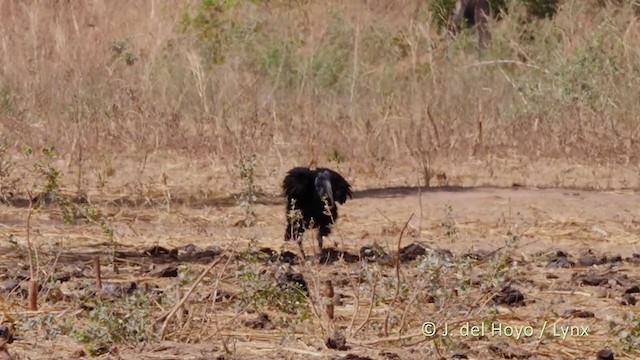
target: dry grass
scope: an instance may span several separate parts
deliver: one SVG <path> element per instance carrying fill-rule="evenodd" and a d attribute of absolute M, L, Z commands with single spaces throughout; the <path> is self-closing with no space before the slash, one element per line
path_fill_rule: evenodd
<path fill-rule="evenodd" d="M 431 319 L 452 325 L 490 319 L 539 327 L 543 321 L 587 325 L 594 331 L 586 339 L 520 339 L 511 343 L 544 358 L 571 358 L 611 346 L 619 358 L 633 358 L 638 333 L 622 336 L 635 326 L 617 295 L 603 296 L 597 288 L 576 289 L 570 275 L 585 269 L 545 270 L 546 255 L 561 248 L 576 254 L 586 249 L 632 256 L 638 231 L 634 189 L 640 186 L 639 130 L 640 24 L 629 7 L 593 5 L 598 1 L 566 0 L 554 19 L 525 23 L 516 7 L 491 25 L 493 45 L 479 58 L 472 37 L 465 34 L 453 40 L 438 30 L 425 0 L 293 2 L 228 1 L 214 18 L 202 8 L 206 1 L 0 1 L 0 226 L 2 279 L 28 271 L 26 248 L 28 199 L 45 188 L 46 181 L 33 165 L 44 162 L 61 171 L 59 188 L 63 197 L 85 196 L 90 204 L 55 205 L 35 211 L 31 225 L 39 278 L 48 285 L 39 299 L 40 311 L 30 312 L 20 294 L 3 294 L 1 319 L 18 324 L 20 340 L 6 346 L 21 358 L 63 358 L 84 345 L 75 332 L 83 330 L 94 346 L 105 335 L 113 357 L 117 351 L 125 358 L 196 358 L 198 353 L 260 358 L 326 357 L 337 352 L 324 348 L 324 338 L 334 326 L 344 332 L 352 352 L 383 359 L 382 348 L 389 347 L 402 358 L 446 356 L 458 348 L 481 359 L 500 338 L 428 338 L 421 335 L 420 324 Z M 335 237 L 341 249 L 357 252 L 362 245 L 377 242 L 390 252 L 397 246 L 401 226 L 414 213 L 401 245 L 418 240 L 451 250 L 455 256 L 448 260 L 433 253 L 397 268 L 365 263 L 296 267 L 306 278 L 312 294 L 289 314 L 273 306 L 273 278 L 284 269 L 255 260 L 249 251 L 265 246 L 280 250 L 284 216 L 278 186 L 289 166 L 315 164 L 336 168 L 351 181 L 360 197 L 346 206 Z M 168 311 L 190 288 L 206 264 L 190 261 L 179 262 L 179 279 L 153 278 L 147 271 L 155 257 L 117 257 L 114 251 L 138 251 L 156 245 L 172 248 L 191 244 L 229 249 L 167 323 L 164 340 L 157 336 Z M 86 288 L 92 284 L 90 266 L 95 253 L 102 255 L 104 281 L 158 285 L 124 302 L 97 301 L 95 319 L 77 306 L 96 301 Z M 419 192 L 413 185 L 508 186 L 625 190 L 627 196 L 590 192 L 572 199 L 555 192 L 478 192 Z M 337 279 L 336 292 L 345 295 L 344 306 L 337 306 L 334 325 L 322 316 L 319 285 L 328 278 Z M 522 308 L 492 306 L 491 295 L 510 280 L 533 302 Z M 276 323 L 273 330 L 253 330 L 241 324 L 264 309 Z M 493 258 L 477 262 L 461 255 L 478 247 L 493 250 L 505 245 Z M 565 319 L 561 313 L 569 307 L 592 309 L 596 319 Z M 614 270 L 637 280 L 638 265 L 628 262 Z M 65 205 L 80 212 L 70 224 L 61 221 Z M 66 272 L 73 273 L 71 282 L 57 283 L 49 277 Z M 130 312 L 124 331 L 116 326 L 118 313 Z M 236 295 L 231 300 L 211 301 L 221 290 Z M 257 292 L 269 302 L 257 304 L 246 299 Z M 53 146 L 56 155 L 47 159 L 39 150 Z M 449 200 L 453 204 L 449 213 L 442 212 Z M 546 278 L 551 270 L 559 279 Z"/>
<path fill-rule="evenodd" d="M 198 0 L 180 6 L 164 1 L 67 3 L 2 1 L 1 100 L 2 134 L 12 153 L 26 143 L 36 148 L 53 145 L 60 155 L 67 184 L 92 192 L 103 184 L 121 190 L 122 173 L 154 172 L 155 177 L 179 164 L 228 168 L 243 155 L 257 154 L 260 177 L 272 177 L 293 164 L 344 162 L 357 176 L 390 182 L 401 176 L 414 185 L 425 167 L 448 172 L 451 163 L 479 161 L 490 167 L 505 160 L 514 163 L 510 175 L 522 167 L 534 173 L 539 161 L 562 160 L 555 175 L 562 180 L 564 170 L 592 164 L 616 171 L 630 168 L 633 175 L 620 184 L 598 183 L 596 187 L 636 187 L 638 167 L 638 51 L 637 22 L 633 14 L 618 7 L 601 8 L 584 1 L 566 1 L 554 20 L 522 25 L 516 10 L 492 26 L 493 46 L 480 60 L 468 35 L 452 41 L 433 25 L 426 2 L 417 1 L 298 4 L 276 1 L 267 6 L 243 3 L 220 15 L 218 28 L 198 18 Z M 160 168 L 144 165 L 154 158 L 167 164 Z M 187 8 L 195 20 L 185 21 Z M 159 178 L 143 181 L 151 187 Z M 584 179 L 577 186 L 594 186 Z M 459 185 L 474 185 L 460 178 Z M 219 52 L 206 51 L 218 45 Z M 477 174 L 476 168 L 463 175 Z"/>

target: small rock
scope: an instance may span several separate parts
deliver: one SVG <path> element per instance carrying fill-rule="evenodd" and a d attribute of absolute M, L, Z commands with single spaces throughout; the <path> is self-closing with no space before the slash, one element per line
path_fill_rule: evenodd
<path fill-rule="evenodd" d="M 382 247 L 374 243 L 373 245 L 367 245 L 362 247 L 359 252 L 361 259 L 365 259 L 365 260 L 378 262 L 387 265 L 395 263 L 393 258 L 390 254 L 386 253 Z"/>
<path fill-rule="evenodd" d="M 612 351 L 608 349 L 603 349 L 605 350 L 600 350 L 597 354 L 596 360 L 614 360 L 614 355 Z"/>
<path fill-rule="evenodd" d="M 638 285 L 634 285 L 634 286 L 627 288 L 624 293 L 627 294 L 640 293 L 640 287 Z"/>
<path fill-rule="evenodd" d="M 574 262 L 568 259 L 568 255 L 565 252 L 561 251 L 557 251 L 553 256 L 549 258 L 546 267 L 549 268 L 571 268 L 575 266 Z"/>
<path fill-rule="evenodd" d="M 283 289 L 287 287 L 291 284 L 297 284 L 302 291 L 308 294 L 308 288 L 305 280 L 302 274 L 298 273 L 283 273 L 278 277 L 277 282 L 278 286 Z"/>
<path fill-rule="evenodd" d="M 182 249 L 186 254 L 191 254 L 200 250 L 196 245 L 190 243 L 190 244 L 185 245 Z"/>
<path fill-rule="evenodd" d="M 46 300 L 55 303 L 64 300 L 65 297 L 63 292 L 58 288 L 52 288 L 48 293 L 46 297 Z"/>
<path fill-rule="evenodd" d="M 526 359 L 531 357 L 532 355 L 531 353 L 525 350 L 512 346 L 502 340 L 501 342 L 489 344 L 489 350 L 496 355 L 503 358 L 508 359 Z"/>
<path fill-rule="evenodd" d="M 178 249 L 177 248 L 178 252 L 177 256 L 179 260 L 184 261 L 193 260 L 197 260 L 201 258 L 201 254 L 203 253 L 202 249 L 197 246 L 193 244 L 188 244 Z"/>
<path fill-rule="evenodd" d="M 268 257 L 270 257 L 278 253 L 272 249 L 268 247 L 263 247 L 259 249 L 258 252 L 267 256 Z"/>
<path fill-rule="evenodd" d="M 345 356 L 340 358 L 340 360 L 374 360 L 369 357 L 365 356 L 361 356 L 356 354 L 348 354 Z"/>
<path fill-rule="evenodd" d="M 378 354 L 381 355 L 384 359 L 389 360 L 401 360 L 401 357 L 397 354 L 386 350 L 383 350 Z"/>
<path fill-rule="evenodd" d="M 462 351 L 456 351 L 452 354 L 451 359 L 452 360 L 465 359 L 469 359 L 467 355 Z"/>
<path fill-rule="evenodd" d="M 375 261 L 376 256 L 377 257 L 381 249 L 383 253 L 385 251 L 378 246 L 372 245 L 365 245 L 360 248 L 359 253 L 362 259 L 370 260 L 371 261 Z"/>
<path fill-rule="evenodd" d="M 579 309 L 569 309 L 564 312 L 564 316 L 568 317 L 577 318 L 591 318 L 595 317 L 593 312 Z"/>
<path fill-rule="evenodd" d="M 578 264 L 581 266 L 589 267 L 595 265 L 599 265 L 604 264 L 607 262 L 607 258 L 604 256 L 600 257 L 593 255 L 588 255 L 578 259 Z"/>
<path fill-rule="evenodd" d="M 75 359 L 81 358 L 87 356 L 87 354 L 84 349 L 80 349 L 82 348 L 78 349 L 72 353 L 70 354 L 70 358 Z"/>
<path fill-rule="evenodd" d="M 256 319 L 248 320 L 247 319 L 244 323 L 245 326 L 255 329 L 258 329 L 271 330 L 275 328 L 274 324 L 271 321 L 266 313 L 260 313 Z"/>
<path fill-rule="evenodd" d="M 484 260 L 489 259 L 495 256 L 496 254 L 501 248 L 500 248 L 493 250 L 479 249 L 473 252 L 468 253 L 462 256 L 476 260 Z"/>
<path fill-rule="evenodd" d="M 616 296 L 613 290 L 606 288 L 599 288 L 599 289 L 595 291 L 595 296 L 599 298 L 613 298 Z"/>
<path fill-rule="evenodd" d="M 524 296 L 519 290 L 512 288 L 509 284 L 501 289 L 499 293 L 494 296 L 493 299 L 496 304 L 504 304 L 514 306 L 525 306 L 524 300 Z"/>
<path fill-rule="evenodd" d="M 344 351 L 342 350 L 348 350 L 348 347 L 346 345 L 346 340 L 345 336 L 341 333 L 337 331 L 334 331 L 334 333 L 326 339 L 325 343 L 328 348 L 333 349 Z"/>
<path fill-rule="evenodd" d="M 102 283 L 102 290 L 103 294 L 113 297 L 124 297 L 124 296 L 132 293 L 138 288 L 137 283 L 133 282 L 128 283 Z"/>
<path fill-rule="evenodd" d="M 628 305 L 635 306 L 637 302 L 636 298 L 631 294 L 627 293 L 622 296 L 622 302 L 621 300 L 622 305 Z"/>
<path fill-rule="evenodd" d="M 4 339 L 0 342 L 13 343 L 14 338 L 13 337 L 13 331 L 11 326 L 5 325 L 1 325 L 0 328 L 0 339 Z"/>
<path fill-rule="evenodd" d="M 82 277 L 82 273 L 81 272 L 73 274 L 68 272 L 64 272 L 66 273 L 57 274 L 53 276 L 53 278 L 54 282 L 58 281 L 62 283 L 65 282 L 70 281 L 72 277 Z"/>
<path fill-rule="evenodd" d="M 579 284 L 583 285 L 594 286 L 603 286 L 608 284 L 610 277 L 589 272 L 584 273 L 576 273 L 572 274 L 572 279 L 576 280 Z"/>
<path fill-rule="evenodd" d="M 8 279 L 0 283 L 0 291 L 5 292 L 11 292 L 17 288 L 18 287 L 20 283 L 17 281 L 13 279 Z"/>
<path fill-rule="evenodd" d="M 161 246 L 154 246 L 150 248 L 143 251 L 143 254 L 149 256 L 153 257 L 168 256 L 171 258 L 173 258 L 177 259 L 178 251 L 178 249 L 176 249 L 170 250 Z"/>
<path fill-rule="evenodd" d="M 404 247 L 400 248 L 399 253 L 399 258 L 401 262 L 407 262 L 415 260 L 416 258 L 425 254 L 426 252 L 426 248 L 419 244 L 414 242 Z"/>
<path fill-rule="evenodd" d="M 167 265 L 160 266 L 155 269 L 151 271 L 149 275 L 157 277 L 165 277 L 170 278 L 177 277 L 178 275 L 178 267 L 175 265 L 171 264 L 167 264 Z"/>
<path fill-rule="evenodd" d="M 283 251 L 279 256 L 276 252 L 276 260 L 282 263 L 290 264 L 292 265 L 296 265 L 300 263 L 300 259 L 298 255 L 290 251 Z M 274 259 L 272 262 L 276 262 Z"/>
<path fill-rule="evenodd" d="M 327 248 L 323 248 L 319 256 L 319 262 L 322 264 L 330 264 L 342 259 L 347 263 L 354 263 L 360 260 L 359 256 L 346 252 L 340 251 L 332 247 Z"/>
<path fill-rule="evenodd" d="M 221 289 L 218 289 L 215 293 L 216 297 L 215 298 L 215 302 L 229 301 L 235 297 L 235 295 L 231 293 Z M 210 299 L 213 297 L 214 293 L 213 292 L 207 297 Z"/>

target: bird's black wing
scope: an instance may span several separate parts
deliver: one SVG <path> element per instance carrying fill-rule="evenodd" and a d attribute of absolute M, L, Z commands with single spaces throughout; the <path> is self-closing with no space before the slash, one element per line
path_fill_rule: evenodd
<path fill-rule="evenodd" d="M 282 187 L 285 195 L 290 198 L 298 199 L 308 197 L 311 191 L 314 191 L 313 185 L 314 173 L 309 168 L 299 167 L 295 167 L 288 172 L 283 181 Z"/>
<path fill-rule="evenodd" d="M 343 204 L 347 201 L 347 197 L 352 198 L 351 185 L 347 182 L 345 178 L 335 171 L 325 168 L 318 168 L 317 171 L 328 171 L 330 174 L 330 180 L 331 184 L 334 194 L 334 198 L 337 203 Z"/>

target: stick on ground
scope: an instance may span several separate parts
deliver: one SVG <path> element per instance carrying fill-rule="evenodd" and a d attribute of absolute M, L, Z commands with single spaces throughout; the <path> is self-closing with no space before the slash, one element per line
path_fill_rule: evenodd
<path fill-rule="evenodd" d="M 204 278 L 221 260 L 223 254 L 221 254 L 206 268 L 196 280 L 193 284 L 190 289 L 180 301 L 173 308 L 167 315 L 161 328 L 160 335 L 160 339 L 163 340 L 164 338 L 165 332 L 169 322 L 179 309 L 183 308 L 182 307 L 198 285 Z M 161 317 L 159 320 L 163 318 Z"/>

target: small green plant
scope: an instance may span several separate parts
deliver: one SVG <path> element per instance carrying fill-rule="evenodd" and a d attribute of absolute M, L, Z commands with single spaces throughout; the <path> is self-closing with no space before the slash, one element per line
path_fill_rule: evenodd
<path fill-rule="evenodd" d="M 15 101 L 12 95 L 11 91 L 6 88 L 0 90 L 0 115 L 10 115 L 15 113 Z"/>
<path fill-rule="evenodd" d="M 548 18 L 553 17 L 556 13 L 558 9 L 558 4 L 559 0 L 520 0 L 525 4 L 530 15 L 539 18 Z"/>
<path fill-rule="evenodd" d="M 130 66 L 135 64 L 138 59 L 131 49 L 131 39 L 117 39 L 112 42 L 110 49 L 112 53 L 111 62 L 124 61 L 126 65 Z"/>
<path fill-rule="evenodd" d="M 12 170 L 14 163 L 7 151 L 7 147 L 5 143 L 0 143 L 0 202 L 6 202 L 9 195 L 15 183 L 10 181 Z"/>
<path fill-rule="evenodd" d="M 287 88 L 290 88 L 298 84 L 303 77 L 300 67 L 298 58 L 295 52 L 299 45 L 300 41 L 296 39 L 271 39 L 267 40 L 264 50 L 259 50 L 257 65 L 262 75 L 266 76 L 273 84 Z"/>
<path fill-rule="evenodd" d="M 303 218 L 302 211 L 295 208 L 296 199 L 292 199 L 290 208 L 287 213 L 287 218 L 289 223 L 293 225 L 291 226 L 292 236 L 300 230 L 301 230 Z"/>
<path fill-rule="evenodd" d="M 237 198 L 237 205 L 245 211 L 245 218 L 243 222 L 245 226 L 250 226 L 254 224 L 256 218 L 254 205 L 257 199 L 255 192 L 255 176 L 256 158 L 255 154 L 253 154 L 245 159 L 243 156 L 236 166 L 236 167 L 239 172 L 239 176 L 242 182 L 243 186 L 241 193 Z"/>
<path fill-rule="evenodd" d="M 73 335 L 77 340 L 86 345 L 88 351 L 91 355 L 95 356 L 109 352 L 112 346 L 123 343 L 129 345 L 134 345 L 155 340 L 155 333 L 151 331 L 152 320 L 149 307 L 149 299 L 142 291 L 136 291 L 121 301 L 112 302 L 95 300 L 91 305 L 95 307 L 85 315 L 87 323 L 73 331 Z"/>
<path fill-rule="evenodd" d="M 197 4 L 194 9 L 185 8 L 177 27 L 179 32 L 194 34 L 206 63 L 211 65 L 220 64 L 224 62 L 230 47 L 234 44 L 235 35 L 241 31 L 242 25 L 238 22 L 230 15 L 236 9 L 242 5 L 242 2 L 237 0 L 200 0 Z"/>
<path fill-rule="evenodd" d="M 640 316 L 634 314 L 632 315 L 626 315 L 625 318 L 626 322 L 622 324 L 618 324 L 612 321 L 609 324 L 610 330 L 613 335 L 619 339 L 619 344 L 624 351 L 631 351 L 637 349 L 640 345 Z"/>
<path fill-rule="evenodd" d="M 62 319 L 52 314 L 47 313 L 43 314 L 22 315 L 17 318 L 15 323 L 17 332 L 22 333 L 26 333 L 35 329 L 43 330 L 44 334 L 44 339 L 49 340 L 55 339 L 61 335 L 67 335 L 71 333 L 72 329 L 72 324 L 69 318 Z"/>
<path fill-rule="evenodd" d="M 35 189 L 42 189 L 33 199 L 35 200 L 33 206 L 34 209 L 38 209 L 45 205 L 49 206 L 56 205 L 60 210 L 62 214 L 62 218 L 64 222 L 69 223 L 75 218 L 75 210 L 72 205 L 70 199 L 62 193 L 61 186 L 61 181 L 62 171 L 51 164 L 56 154 L 53 147 L 43 147 L 41 150 L 41 157 L 37 160 L 33 166 L 33 171 L 38 179 L 42 179 L 43 183 L 40 186 L 36 185 Z M 26 144 L 22 149 L 23 154 L 28 157 L 33 156 L 33 149 Z"/>
<path fill-rule="evenodd" d="M 458 239 L 458 233 L 459 231 L 457 223 L 453 214 L 453 206 L 447 202 L 444 209 L 445 219 L 441 226 L 442 226 L 443 234 L 453 242 L 454 240 Z"/>
<path fill-rule="evenodd" d="M 429 252 L 416 259 L 416 268 L 421 275 L 420 279 L 424 281 L 425 286 L 431 289 L 430 294 L 437 298 L 444 299 L 448 296 L 443 289 L 455 289 L 459 292 L 469 291 L 471 287 L 470 282 L 467 275 L 473 266 L 473 261 L 466 257 L 452 257 L 434 252 Z M 452 284 L 451 281 L 452 274 L 456 279 Z"/>
<path fill-rule="evenodd" d="M 328 26 L 326 36 L 328 40 L 319 46 L 311 58 L 310 67 L 314 77 L 316 85 L 320 88 L 334 88 L 341 89 L 340 85 L 347 82 L 340 82 L 347 77 L 351 58 L 351 54 L 353 30 L 349 24 L 345 21 L 339 13 L 334 13 L 333 17 Z"/>
<path fill-rule="evenodd" d="M 56 154 L 52 147 L 44 147 L 41 151 L 43 156 L 35 162 L 33 169 L 37 177 L 44 180 L 44 184 L 42 184 L 42 193 L 36 197 L 34 208 L 38 209 L 44 204 L 48 205 L 53 204 L 59 208 L 62 214 L 62 218 L 64 222 L 69 223 L 76 219 L 84 219 L 91 223 L 98 224 L 102 229 L 104 234 L 109 240 L 113 240 L 113 228 L 104 218 L 98 209 L 89 204 L 76 205 L 69 196 L 63 193 L 61 186 L 62 171 L 51 164 Z M 29 157 L 34 153 L 30 146 L 26 145 L 21 149 L 25 155 Z"/>
<path fill-rule="evenodd" d="M 438 27 L 438 28 L 442 29 L 446 28 L 450 17 L 454 10 L 455 6 L 456 0 L 437 0 L 428 2 L 428 8 L 432 14 L 433 20 Z"/>
<path fill-rule="evenodd" d="M 196 275 L 195 277 L 193 266 L 190 264 L 184 264 L 186 265 L 182 266 L 179 272 L 179 282 L 180 286 L 186 286 L 192 284 L 195 280 Z"/>
<path fill-rule="evenodd" d="M 332 148 L 327 154 L 327 161 L 334 161 L 338 163 L 341 163 L 346 161 L 346 156 L 342 152 L 335 148 Z"/>
<path fill-rule="evenodd" d="M 276 309 L 285 313 L 303 315 L 307 318 L 309 315 L 306 306 L 307 302 L 305 293 L 299 284 L 290 283 L 283 286 L 278 286 L 272 283 L 273 280 L 257 268 L 259 264 L 256 257 L 249 253 L 242 256 L 241 265 L 237 272 L 237 277 L 242 283 L 240 288 L 244 289 L 239 296 L 241 308 L 251 304 L 257 311 L 263 311 L 269 308 Z"/>
<path fill-rule="evenodd" d="M 42 191 L 35 197 L 35 201 L 32 205 L 33 210 L 38 210 L 44 205 L 50 206 L 53 204 L 59 209 L 62 215 L 62 220 L 66 223 L 71 223 L 77 219 L 84 219 L 89 223 L 98 225 L 102 230 L 103 234 L 112 244 L 114 240 L 114 233 L 112 224 L 107 221 L 99 210 L 89 203 L 81 204 L 75 204 L 70 197 L 62 192 L 61 185 L 62 170 L 53 166 L 52 162 L 56 154 L 52 147 L 44 147 L 41 151 L 42 156 L 34 164 L 33 169 L 38 179 L 43 179 L 45 183 L 41 184 Z M 33 149 L 28 145 L 22 146 L 22 152 L 25 156 L 29 157 L 33 156 Z M 113 257 L 115 253 L 115 244 L 112 253 Z"/>

